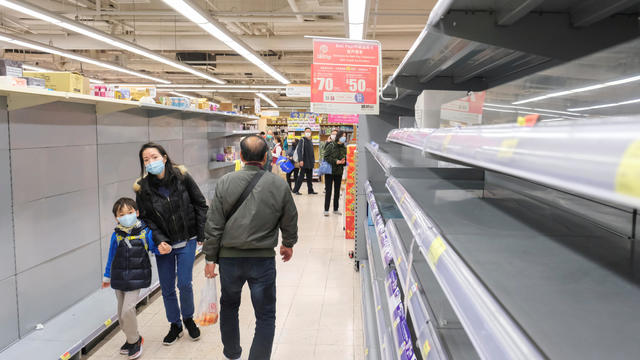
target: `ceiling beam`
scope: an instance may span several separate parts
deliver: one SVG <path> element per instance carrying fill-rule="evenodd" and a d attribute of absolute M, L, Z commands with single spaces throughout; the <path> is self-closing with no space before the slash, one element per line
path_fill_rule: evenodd
<path fill-rule="evenodd" d="M 504 26 L 511 25 L 520 19 L 531 11 L 538 6 L 544 2 L 544 0 L 502 0 L 500 8 L 501 10 L 497 15 L 497 25 Z"/>
<path fill-rule="evenodd" d="M 207 35 L 195 36 L 180 36 L 174 37 L 151 35 L 137 35 L 135 39 L 137 45 L 156 51 L 192 51 L 226 52 L 230 49 L 221 42 Z M 248 44 L 256 51 L 312 51 L 312 41 L 301 36 L 292 35 L 290 36 L 274 36 L 268 37 L 248 36 L 239 37 Z M 118 50 L 116 48 L 81 35 L 72 34 L 68 35 L 42 35 L 22 35 L 27 39 L 51 44 L 69 50 Z M 414 39 L 408 36 L 396 35 L 387 35 L 383 36 L 377 36 L 377 40 L 381 42 L 383 51 L 407 51 L 411 46 Z M 122 39 L 133 40 L 132 36 L 121 36 Z"/>
<path fill-rule="evenodd" d="M 585 1 L 581 1 L 572 14 L 572 22 L 575 27 L 585 27 L 593 24 L 619 12 L 629 8 L 640 3 L 640 0 L 609 0 L 605 1 L 601 0 L 589 0 Z"/>

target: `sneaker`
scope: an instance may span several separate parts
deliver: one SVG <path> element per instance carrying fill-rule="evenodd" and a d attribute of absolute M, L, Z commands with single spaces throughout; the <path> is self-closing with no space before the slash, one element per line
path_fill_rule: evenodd
<path fill-rule="evenodd" d="M 130 346 L 128 352 L 128 358 L 132 360 L 135 359 L 139 358 L 142 354 L 142 346 L 144 341 L 142 337 L 140 336 L 138 340 L 135 344 L 130 344 Z"/>
<path fill-rule="evenodd" d="M 177 340 L 183 336 L 183 330 L 181 326 L 177 324 L 172 323 L 170 329 L 169 333 L 167 334 L 163 340 L 163 344 L 167 346 L 174 344 Z"/>
<path fill-rule="evenodd" d="M 327 217 L 329 216 L 329 211 L 324 211 L 324 216 Z"/>
<path fill-rule="evenodd" d="M 339 211 L 334 211 L 333 214 L 337 215 L 341 215 L 343 214 Z"/>
<path fill-rule="evenodd" d="M 129 353 L 129 348 L 133 345 L 126 342 L 125 343 L 120 349 L 120 354 L 123 355 L 128 355 Z"/>
<path fill-rule="evenodd" d="M 188 331 L 189 335 L 193 341 L 199 340 L 201 334 L 199 329 L 192 318 L 188 318 L 183 320 L 183 322 Z"/>

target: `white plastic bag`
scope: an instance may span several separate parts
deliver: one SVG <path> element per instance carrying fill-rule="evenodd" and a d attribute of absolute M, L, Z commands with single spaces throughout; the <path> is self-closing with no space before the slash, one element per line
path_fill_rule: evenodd
<path fill-rule="evenodd" d="M 201 326 L 208 326 L 216 324 L 218 320 L 218 307 L 216 283 L 215 278 L 206 278 L 204 286 L 202 290 L 198 310 L 195 317 L 195 322 Z"/>

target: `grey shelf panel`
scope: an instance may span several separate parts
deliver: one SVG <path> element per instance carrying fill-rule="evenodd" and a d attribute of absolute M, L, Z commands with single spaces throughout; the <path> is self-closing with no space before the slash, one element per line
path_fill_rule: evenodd
<path fill-rule="evenodd" d="M 360 272 L 362 295 L 362 311 L 364 339 L 364 351 L 365 359 L 370 360 L 376 360 L 381 359 L 379 349 L 380 348 L 377 327 L 377 321 L 375 313 L 375 308 L 373 296 L 371 277 L 368 260 L 362 260 L 360 263 Z"/>
<path fill-rule="evenodd" d="M 235 167 L 235 162 L 210 162 L 209 165 L 209 170 L 214 170 L 224 168 Z"/>
<path fill-rule="evenodd" d="M 582 359 L 633 358 L 640 350 L 637 335 L 640 331 L 640 315 L 637 311 L 640 301 L 640 286 L 632 278 L 629 267 L 629 244 L 626 240 L 576 216 L 514 194 L 498 198 L 485 198 L 461 184 L 443 191 L 431 181 L 389 178 L 388 185 L 421 247 L 442 286 L 481 355 L 496 359 L 510 348 L 482 349 L 488 343 L 526 345 L 529 338 L 545 357 L 556 359 L 578 358 Z M 484 315 L 500 321 L 485 324 L 484 330 L 488 337 L 480 337 L 481 324 L 474 324 Z M 433 262 L 433 242 L 439 236 L 445 248 Z M 502 334 L 518 335 L 515 339 L 504 339 Z M 454 271 L 466 275 L 456 277 Z M 458 293 L 460 297 L 452 298 L 453 293 Z"/>
<path fill-rule="evenodd" d="M 424 157 L 421 151 L 394 143 L 381 144 L 369 143 L 366 147 L 368 152 L 374 157 L 385 173 L 385 174 L 398 177 L 422 177 L 424 173 L 424 168 L 433 167 L 437 166 L 437 161 L 429 158 Z"/>
<path fill-rule="evenodd" d="M 112 288 L 98 290 L 44 324 L 44 330 L 37 330 L 0 352 L 0 360 L 29 359 L 68 359 L 81 352 L 82 348 L 88 345 L 101 334 L 109 329 L 117 319 L 116 307 L 117 303 Z M 142 289 L 138 300 L 138 304 L 149 295 L 159 288 L 159 284 L 156 267 L 152 265 L 152 285 L 148 288 Z M 198 245 L 196 251 L 196 257 L 202 253 L 202 246 Z"/>

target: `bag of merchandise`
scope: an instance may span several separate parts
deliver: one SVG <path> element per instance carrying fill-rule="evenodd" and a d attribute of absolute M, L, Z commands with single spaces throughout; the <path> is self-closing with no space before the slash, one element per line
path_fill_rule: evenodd
<path fill-rule="evenodd" d="M 289 173 L 289 172 L 293 171 L 294 167 L 293 163 L 285 156 L 281 156 L 277 159 L 277 163 L 282 171 L 285 173 Z"/>
<path fill-rule="evenodd" d="M 332 174 L 332 168 L 330 164 L 326 161 L 322 160 L 322 161 L 318 170 L 319 175 Z"/>
<path fill-rule="evenodd" d="M 216 324 L 218 320 L 218 311 L 217 292 L 215 278 L 206 278 L 204 286 L 202 290 L 198 311 L 194 319 L 197 324 L 201 326 L 208 326 Z"/>

